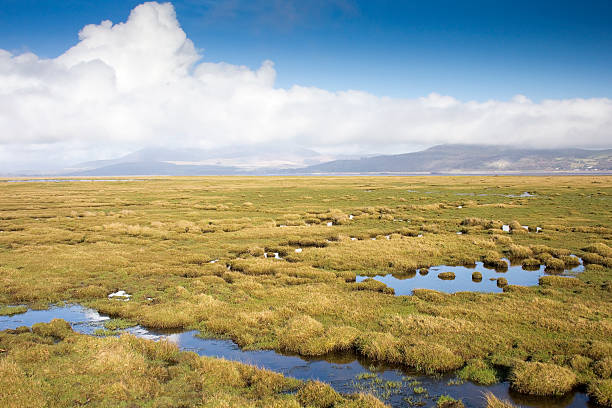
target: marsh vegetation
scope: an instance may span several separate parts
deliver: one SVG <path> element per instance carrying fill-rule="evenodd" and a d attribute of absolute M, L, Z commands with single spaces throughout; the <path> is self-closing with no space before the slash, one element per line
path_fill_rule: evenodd
<path fill-rule="evenodd" d="M 14 390 L 1 405 L 17 406 L 19 390 L 33 390 L 28 396 L 39 405 L 71 406 L 89 401 L 93 406 L 143 404 L 152 388 L 171 405 L 179 396 L 195 406 L 371 406 L 379 403 L 366 394 L 342 395 L 322 383 L 305 383 L 240 364 L 181 353 L 166 344 L 111 335 L 135 324 L 155 329 L 196 330 L 207 336 L 228 338 L 246 350 L 268 349 L 310 357 L 349 352 L 372 361 L 410 368 L 426 374 L 457 373 L 468 382 L 491 384 L 507 380 L 516 392 L 537 396 L 560 396 L 578 388 L 587 390 L 593 402 L 611 406 L 610 370 L 612 355 L 612 213 L 610 202 L 612 179 L 605 177 L 457 177 L 219 178 L 163 178 L 97 183 L 0 183 L 0 315 L 8 316 L 62 302 L 78 303 L 113 316 L 105 337 L 87 337 L 71 333 L 60 323 L 0 335 L 0 388 Z M 457 292 L 414 287 L 407 296 L 375 278 L 387 275 L 415 282 L 429 278 L 450 286 L 465 279 L 472 285 L 489 284 L 488 271 L 497 275 L 497 293 Z M 114 371 L 105 365 L 120 358 L 129 362 L 120 382 L 105 395 L 93 391 L 95 384 L 105 383 Z M 452 280 L 438 280 L 439 265 L 463 267 Z M 514 265 L 538 278 L 522 284 L 512 282 Z M 101 361 L 97 369 L 83 371 L 80 360 Z M 382 400 L 392 395 L 396 382 L 375 395 Z M 573 268 L 581 268 L 575 277 L 562 276 Z M 482 277 L 471 277 L 477 264 Z"/>

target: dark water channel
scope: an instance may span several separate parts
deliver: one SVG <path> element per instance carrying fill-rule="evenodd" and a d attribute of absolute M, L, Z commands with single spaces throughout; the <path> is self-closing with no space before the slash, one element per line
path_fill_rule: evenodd
<path fill-rule="evenodd" d="M 414 289 L 431 289 L 447 293 L 453 293 L 463 291 L 490 293 L 498 293 L 503 291 L 502 287 L 497 284 L 497 278 L 505 278 L 510 285 L 533 286 L 538 284 L 540 277 L 550 274 L 561 276 L 572 276 L 584 270 L 581 259 L 581 264 L 569 270 L 552 272 L 547 271 L 543 265 L 534 269 L 524 268 L 520 265 L 511 265 L 505 270 L 484 267 L 483 262 L 477 262 L 475 266 L 451 266 L 443 265 L 432 267 L 427 270 L 421 270 L 408 274 L 398 274 L 378 275 L 372 278 L 383 283 L 395 290 L 395 295 L 411 295 Z M 453 272 L 455 275 L 454 279 L 442 279 L 437 276 L 444 272 Z M 473 279 L 472 274 L 479 271 L 482 275 L 481 279 Z M 369 276 L 357 275 L 357 282 L 365 280 Z"/>
<path fill-rule="evenodd" d="M 422 375 L 403 368 L 386 365 L 367 360 L 353 353 L 346 353 L 330 355 L 319 358 L 306 358 L 298 356 L 281 354 L 271 350 L 243 351 L 231 340 L 205 339 L 197 337 L 197 331 L 188 331 L 177 333 L 163 333 L 136 326 L 123 331 L 140 337 L 155 340 L 165 339 L 178 345 L 181 350 L 192 351 L 203 356 L 218 357 L 241 362 L 274 371 L 302 380 L 314 379 L 326 382 L 341 393 L 361 392 L 370 392 L 394 407 L 403 407 L 420 401 L 426 406 L 434 406 L 439 395 L 449 395 L 457 399 L 461 399 L 467 407 L 484 407 L 483 393 L 489 392 L 520 405 L 540 408 L 581 407 L 589 405 L 588 398 L 584 393 L 576 392 L 559 399 L 532 398 L 510 392 L 508 383 L 502 383 L 487 387 L 459 381 L 452 375 L 436 377 Z M 25 326 L 30 326 L 39 322 L 48 322 L 57 317 L 69 322 L 75 331 L 93 336 L 94 331 L 103 327 L 104 321 L 110 318 L 95 311 L 78 305 L 68 305 L 63 307 L 53 307 L 47 310 L 30 310 L 25 313 L 11 316 L 0 316 L 0 331 Z M 415 387 L 422 387 L 427 391 L 423 393 L 414 393 Z"/>

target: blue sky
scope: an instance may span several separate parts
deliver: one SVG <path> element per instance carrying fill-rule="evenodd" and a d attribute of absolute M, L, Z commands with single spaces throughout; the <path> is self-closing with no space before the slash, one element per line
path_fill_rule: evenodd
<path fill-rule="evenodd" d="M 420 2 L 345 0 L 182 0 L 171 3 L 103 0 L 0 0 L 0 130 L 0 169 L 56 167 L 90 160 L 114 158 L 145 147 L 216 149 L 259 149 L 270 144 L 288 151 L 296 147 L 314 150 L 326 157 L 407 152 L 434 145 L 458 143 L 546 148 L 611 148 L 612 132 L 612 1 L 434 0 Z"/>
<path fill-rule="evenodd" d="M 536 101 L 549 98 L 612 97 L 612 1 L 465 1 L 439 0 L 412 2 L 407 1 L 297 0 L 293 1 L 257 0 L 182 0 L 173 2 L 182 28 L 202 52 L 206 61 L 222 61 L 257 68 L 266 59 L 273 60 L 277 73 L 276 87 L 287 87 L 296 84 L 318 87 L 329 90 L 360 89 L 376 95 L 413 98 L 434 92 L 464 100 L 510 99 L 513 95 L 523 94 Z M 84 25 L 108 19 L 114 22 L 124 21 L 138 1 L 28 0 L 0 0 L 0 48 L 16 53 L 31 51 L 42 57 L 56 57 L 78 41 L 77 33 Z"/>

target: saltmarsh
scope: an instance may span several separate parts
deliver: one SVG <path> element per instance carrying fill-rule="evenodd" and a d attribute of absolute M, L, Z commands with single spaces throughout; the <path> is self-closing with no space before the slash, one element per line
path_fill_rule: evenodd
<path fill-rule="evenodd" d="M 83 304 L 127 321 L 154 328 L 195 328 L 208 335 L 227 336 L 246 349 L 268 348 L 305 355 L 320 355 L 334 351 L 354 350 L 370 358 L 405 365 L 430 373 L 459 370 L 476 382 L 510 379 L 517 391 L 538 395 L 559 395 L 580 384 L 590 389 L 594 398 L 609 406 L 609 362 L 612 357 L 612 205 L 612 177 L 253 177 L 151 178 L 143 181 L 40 183 L 0 183 L 0 310 L 12 313 L 6 306 L 27 305 L 44 308 L 53 303 L 65 301 Z M 449 294 L 415 289 L 414 296 L 395 296 L 378 282 L 355 283 L 356 275 L 410 274 L 435 265 L 472 265 L 478 261 L 503 270 L 506 257 L 529 268 L 545 265 L 550 273 L 535 287 L 504 286 L 503 294 L 462 293 Z M 574 254 L 585 260 L 586 269 L 575 278 L 553 276 L 576 265 Z M 318 388 L 314 384 L 296 397 L 300 403 Z M 550 373 L 550 381 L 540 387 L 534 378 Z M 132 297 L 118 299 L 107 296 L 122 290 Z M 90 339 L 93 343 L 115 340 Z"/>

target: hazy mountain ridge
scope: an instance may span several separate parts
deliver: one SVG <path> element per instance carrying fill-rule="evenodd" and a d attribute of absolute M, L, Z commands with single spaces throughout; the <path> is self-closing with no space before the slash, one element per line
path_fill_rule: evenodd
<path fill-rule="evenodd" d="M 326 156 L 311 150 L 298 147 L 270 147 L 252 146 L 240 149 L 199 150 L 152 148 L 143 149 L 115 159 L 83 162 L 66 169 L 44 174 L 27 173 L 28 176 L 38 175 L 51 176 L 111 176 L 156 175 L 180 176 L 213 175 L 329 174 L 350 173 L 364 174 L 373 173 L 421 173 L 425 174 L 448 173 L 457 174 L 480 173 L 585 172 L 593 174 L 612 171 L 612 149 L 602 150 L 568 149 L 531 149 L 494 146 L 462 145 L 438 145 L 422 151 L 393 155 L 377 155 L 354 159 L 324 160 Z"/>
<path fill-rule="evenodd" d="M 438 145 L 423 151 L 396 155 L 384 155 L 356 160 L 339 160 L 303 168 L 300 172 L 309 173 L 426 173 L 484 172 L 510 171 L 514 172 L 551 171 L 607 171 L 612 170 L 612 149 L 602 150 L 568 149 L 528 149 L 493 146 L 459 145 Z"/>

